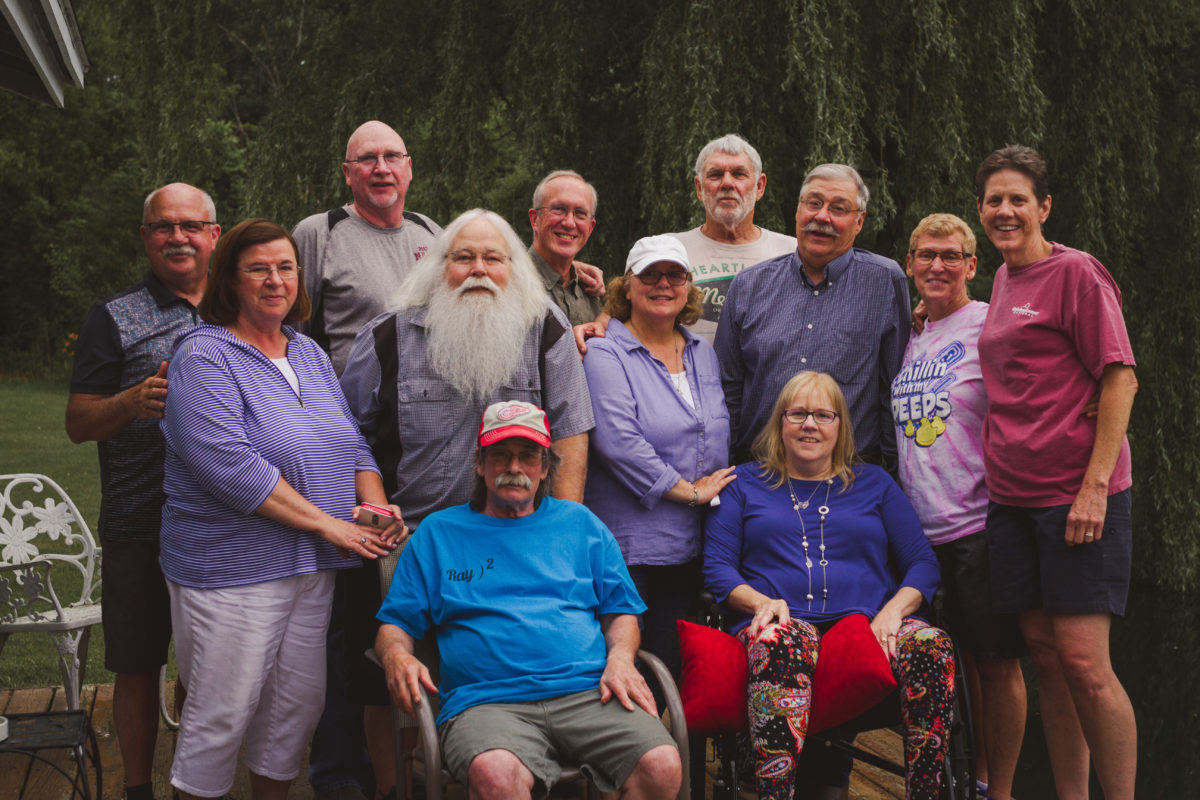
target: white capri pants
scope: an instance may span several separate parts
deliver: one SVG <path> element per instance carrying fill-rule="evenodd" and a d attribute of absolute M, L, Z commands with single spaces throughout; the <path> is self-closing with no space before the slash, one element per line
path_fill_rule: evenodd
<path fill-rule="evenodd" d="M 251 773 L 275 780 L 294 780 L 323 708 L 325 684 L 325 639 L 331 608 L 334 572 L 325 571 L 246 586 L 217 589 L 194 589 L 168 582 L 176 657 L 180 678 L 187 691 L 171 773 L 171 784 L 177 789 L 202 797 L 220 797 L 233 787 L 239 747 L 245 737 L 245 762 Z"/>

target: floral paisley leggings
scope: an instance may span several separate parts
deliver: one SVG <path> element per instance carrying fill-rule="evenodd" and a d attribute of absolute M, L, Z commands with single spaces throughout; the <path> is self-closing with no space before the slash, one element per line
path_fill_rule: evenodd
<path fill-rule="evenodd" d="M 748 648 L 750 670 L 748 696 L 751 741 L 754 748 L 757 788 L 760 800 L 790 800 L 793 794 L 797 758 L 804 745 L 809 722 L 812 676 L 815 669 L 821 634 L 813 624 L 793 618 L 784 626 L 771 626 L 752 643 L 746 628 L 737 636 Z M 897 655 L 889 660 L 898 682 L 907 768 L 907 799 L 938 798 L 952 713 L 955 667 L 951 639 L 945 632 L 911 616 L 903 621 L 897 636 Z"/>

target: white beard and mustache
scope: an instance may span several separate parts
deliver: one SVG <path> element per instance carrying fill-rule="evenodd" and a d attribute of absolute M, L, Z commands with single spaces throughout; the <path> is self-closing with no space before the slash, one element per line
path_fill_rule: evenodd
<path fill-rule="evenodd" d="M 523 356 L 525 341 L 530 328 L 544 312 L 545 303 L 523 302 L 520 289 L 511 285 L 502 290 L 486 276 L 467 278 L 458 288 L 450 289 L 443 280 L 433 291 L 427 305 L 428 352 L 431 366 L 452 387 L 473 402 L 484 402 L 513 375 Z M 476 287 L 487 287 L 492 293 L 466 292 Z"/>
<path fill-rule="evenodd" d="M 718 192 L 706 197 L 706 207 L 711 215 L 723 224 L 732 227 L 739 226 L 754 209 L 756 199 L 753 193 L 747 193 L 747 195 L 740 198 L 734 193 L 730 192 L 724 193 Z M 734 208 L 727 208 L 719 205 L 719 201 L 726 198 L 735 199 L 739 204 Z"/>

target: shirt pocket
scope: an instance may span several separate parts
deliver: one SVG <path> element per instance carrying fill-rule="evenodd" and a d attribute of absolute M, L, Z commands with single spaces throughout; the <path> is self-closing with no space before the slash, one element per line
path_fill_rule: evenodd
<path fill-rule="evenodd" d="M 870 331 L 858 330 L 836 329 L 830 332 L 828 347 L 832 357 L 829 363 L 829 373 L 842 387 L 862 385 L 874 379 L 879 340 Z"/>
<path fill-rule="evenodd" d="M 702 375 L 697 378 L 698 388 L 705 413 L 709 419 L 722 420 L 728 420 L 729 414 L 724 400 L 723 389 L 719 375 Z"/>
<path fill-rule="evenodd" d="M 413 464 L 420 464 L 420 474 L 412 474 L 408 471 L 400 477 L 402 487 L 414 480 L 430 481 L 438 487 L 444 487 L 449 479 L 448 459 L 434 457 L 441 444 L 441 436 L 438 432 L 444 431 L 448 421 L 461 416 L 461 399 L 441 378 L 423 377 L 401 377 L 398 382 L 398 418 L 399 438 L 404 450 L 404 462 L 410 469 Z"/>

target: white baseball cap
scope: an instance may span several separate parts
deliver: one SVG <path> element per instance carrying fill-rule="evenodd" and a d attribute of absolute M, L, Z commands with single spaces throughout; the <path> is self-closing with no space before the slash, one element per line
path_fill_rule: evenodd
<path fill-rule="evenodd" d="M 668 262 L 676 264 L 691 272 L 686 249 L 681 240 L 674 236 L 665 234 L 641 238 L 635 243 L 628 254 L 626 268 L 636 276 L 653 264 L 660 262 Z"/>

